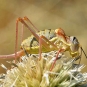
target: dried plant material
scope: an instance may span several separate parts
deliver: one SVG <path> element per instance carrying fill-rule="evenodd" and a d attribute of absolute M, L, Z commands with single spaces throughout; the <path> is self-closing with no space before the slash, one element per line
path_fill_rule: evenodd
<path fill-rule="evenodd" d="M 37 54 L 33 54 L 28 56 L 30 57 L 24 56 L 22 58 L 22 62 L 17 63 L 14 68 L 10 69 L 12 70 L 7 70 L 7 73 L 4 75 L 1 76 L 4 78 L 0 78 L 0 82 L 1 86 L 0 87 L 74 87 L 79 84 L 84 84 L 85 80 L 86 82 L 87 77 L 87 73 L 81 73 L 82 68 L 84 68 L 84 65 L 74 64 L 74 59 L 70 59 L 69 57 L 69 60 L 62 54 L 59 55 L 60 59 L 57 60 L 55 65 L 53 69 L 52 70 L 51 72 L 50 70 L 51 66 L 54 61 L 56 57 L 56 52 L 54 51 L 52 51 L 48 53 L 42 53 L 42 58 L 43 59 L 39 60 L 39 55 Z"/>

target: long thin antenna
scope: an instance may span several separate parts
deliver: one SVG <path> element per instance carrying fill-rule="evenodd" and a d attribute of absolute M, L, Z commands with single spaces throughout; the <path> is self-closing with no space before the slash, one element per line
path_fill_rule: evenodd
<path fill-rule="evenodd" d="M 83 52 L 86 58 L 87 58 L 87 56 L 85 52 L 81 46 L 81 49 Z"/>

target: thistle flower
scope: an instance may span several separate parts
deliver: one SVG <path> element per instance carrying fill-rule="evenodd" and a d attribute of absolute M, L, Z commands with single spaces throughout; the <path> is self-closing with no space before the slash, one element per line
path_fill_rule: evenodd
<path fill-rule="evenodd" d="M 0 79 L 0 85 L 1 85 L 0 87 L 75 87 L 79 85 L 81 85 L 85 83 L 87 78 L 87 73 L 81 73 L 82 68 L 84 68 L 84 65 L 74 64 L 75 60 L 70 58 L 68 59 L 62 54 L 59 55 L 60 59 L 57 60 L 55 65 L 51 71 L 50 70 L 51 67 L 56 57 L 56 53 L 58 52 L 52 51 L 48 53 L 42 53 L 42 58 L 43 59 L 39 60 L 39 56 L 38 54 L 34 54 L 27 56 L 26 55 L 21 57 L 22 61 L 17 63 L 18 64 L 11 63 L 15 65 L 15 67 L 9 70 L 7 70 L 7 73 L 2 75 Z M 5 68 L 6 70 L 7 68 L 3 65 L 1 66 Z"/>

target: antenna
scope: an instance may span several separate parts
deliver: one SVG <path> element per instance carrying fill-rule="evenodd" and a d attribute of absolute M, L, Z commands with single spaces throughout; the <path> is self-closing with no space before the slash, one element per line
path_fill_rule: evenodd
<path fill-rule="evenodd" d="M 87 56 L 85 52 L 82 47 L 80 47 L 84 54 L 87 59 Z"/>

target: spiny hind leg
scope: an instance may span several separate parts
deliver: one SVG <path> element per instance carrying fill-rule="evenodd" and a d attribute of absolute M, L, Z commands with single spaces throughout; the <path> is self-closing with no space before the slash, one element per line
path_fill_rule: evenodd
<path fill-rule="evenodd" d="M 18 35 L 18 22 L 21 22 L 22 24 L 22 32 L 23 30 L 24 24 L 36 38 L 39 42 L 39 57 L 41 60 L 41 49 L 42 51 L 41 46 L 42 43 L 43 42 L 44 43 L 46 42 L 44 42 L 42 40 L 42 42 L 41 41 L 41 38 L 37 35 L 35 31 L 28 26 L 25 21 L 29 22 L 35 29 L 36 31 L 40 31 L 33 25 L 33 23 L 26 17 L 22 18 L 18 18 L 16 22 L 16 38 L 15 51 L 15 62 L 16 60 L 17 55 L 16 51 L 17 53 L 17 49 L 18 37 L 17 39 Z M 25 48 L 23 48 L 24 51 L 27 56 L 28 56 L 28 54 Z M 22 33 L 23 35 L 23 32 Z M 23 36 L 22 37 L 23 39 Z M 45 45 L 46 45 L 47 44 L 45 44 Z"/>
<path fill-rule="evenodd" d="M 17 53 L 18 49 L 17 51 L 18 45 L 18 30 L 19 28 L 18 27 L 19 23 L 18 25 L 19 21 L 19 19 L 18 21 L 19 17 L 16 21 L 16 33 L 15 46 L 15 63 L 17 60 Z M 24 29 L 24 24 L 22 24 L 21 33 L 21 43 L 23 41 Z M 24 52 L 25 52 L 25 51 L 24 50 Z M 20 60 L 21 60 L 21 59 L 20 58 Z"/>
<path fill-rule="evenodd" d="M 19 17 L 16 21 L 16 35 L 15 48 L 15 63 L 16 61 L 17 56 L 17 52 L 18 40 L 18 23 L 20 18 Z M 22 23 L 21 36 L 21 43 L 23 41 L 24 29 L 24 24 Z M 34 27 L 35 27 L 30 20 L 26 17 L 20 19 L 26 21 L 27 21 Z M 28 54 L 24 48 L 25 55 L 26 54 L 28 57 Z"/>
<path fill-rule="evenodd" d="M 29 28 L 31 27 L 27 25 L 29 24 L 25 24 L 27 23 L 21 18 L 18 18 L 17 23 L 17 27 L 18 27 L 18 22 L 20 22 L 25 25 L 28 29 L 29 31 L 30 29 L 30 32 L 34 35 L 38 42 L 41 38 L 41 43 L 45 48 L 49 48 L 47 42 L 46 44 L 46 40 L 45 42 L 41 37 L 40 39 L 40 36 L 36 34 L 36 33 L 33 29 Z M 17 39 L 16 40 L 16 45 L 17 43 Z M 17 35 L 15 36 L 17 37 Z M 17 49 L 17 46 L 16 47 Z M 26 50 L 26 49 L 25 48 L 25 50 Z M 17 28 L 17 29 L 18 29 L 18 28 Z"/>
<path fill-rule="evenodd" d="M 30 26 L 28 26 L 28 25 L 22 18 L 18 18 L 17 22 L 20 22 L 26 26 L 28 30 L 32 33 L 37 40 L 38 42 L 39 40 L 39 35 L 37 35 L 35 31 L 33 29 L 32 30 Z M 46 42 L 46 40 L 45 42 L 42 38 L 41 41 L 42 43 L 46 48 L 48 44 Z"/>
<path fill-rule="evenodd" d="M 42 55 L 41 57 L 42 51 L 42 47 L 41 36 L 39 38 L 39 60 L 41 60 L 41 59 Z"/>
<path fill-rule="evenodd" d="M 16 21 L 16 35 L 15 48 L 15 61 L 16 63 L 17 55 L 17 50 L 18 46 L 17 48 L 18 44 L 18 27 L 19 17 Z M 24 24 L 22 23 L 21 36 L 21 43 L 23 41 L 24 29 Z M 20 19 L 28 21 L 34 26 L 30 20 L 26 17 Z M 24 50 L 24 51 L 27 56 L 27 53 L 25 49 Z"/>
<path fill-rule="evenodd" d="M 35 29 L 38 33 L 39 31 L 36 27 L 35 25 L 34 27 L 34 25 L 30 20 L 29 18 L 25 16 L 23 19 L 30 23 L 34 28 L 34 31 Z"/>
<path fill-rule="evenodd" d="M 54 48 L 57 49 L 56 45 L 53 44 L 52 42 L 49 41 L 45 36 L 40 36 L 36 34 L 36 32 L 33 29 L 30 28 L 30 26 L 28 26 L 28 24 L 24 21 L 24 19 L 21 18 L 18 18 L 18 20 L 16 21 L 20 22 L 26 26 L 35 37 L 37 39 L 37 41 L 39 41 L 40 44 L 39 44 L 39 54 L 40 54 L 40 56 L 41 56 L 41 45 L 43 45 L 46 49 L 50 49 L 49 44 L 54 47 Z M 35 27 L 33 26 L 33 27 Z M 48 43 L 50 43 L 48 44 Z M 27 20 L 28 20 L 28 19 Z M 26 49 L 25 49 L 26 50 Z M 41 58 L 41 57 L 40 58 Z"/>
<path fill-rule="evenodd" d="M 33 32 L 33 35 L 37 37 L 37 39 L 39 39 L 38 35 L 36 35 L 34 31 L 30 29 L 29 28 L 29 26 L 27 26 L 27 24 L 23 21 L 25 20 L 29 21 L 32 26 L 35 27 L 30 20 L 26 17 L 22 18 L 18 18 L 16 21 L 16 33 L 15 46 L 15 53 L 14 54 L 6 55 L 0 55 L 0 58 L 6 59 L 7 58 L 12 58 L 10 57 L 15 58 L 15 63 L 16 61 L 16 60 L 20 55 L 25 54 L 23 52 L 25 51 L 21 51 L 17 52 L 18 40 L 18 23 L 19 21 L 24 22 L 22 24 L 22 28 L 21 41 L 22 43 L 23 37 L 23 26 L 26 25 L 24 26 L 28 27 L 29 30 Z"/>

